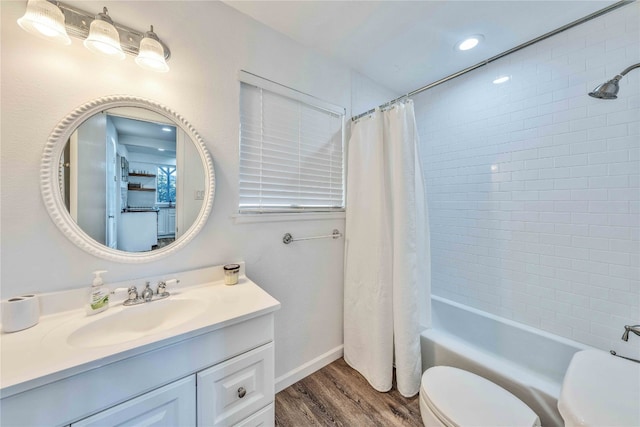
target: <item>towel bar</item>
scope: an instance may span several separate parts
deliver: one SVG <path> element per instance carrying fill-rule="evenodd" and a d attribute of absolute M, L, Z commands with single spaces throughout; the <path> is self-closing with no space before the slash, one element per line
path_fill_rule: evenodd
<path fill-rule="evenodd" d="M 293 238 L 293 237 L 290 233 L 286 233 L 283 237 L 283 243 L 286 244 L 290 244 L 290 243 L 295 241 L 310 240 L 315 239 L 330 238 L 337 239 L 343 236 L 342 233 L 340 233 L 338 229 L 334 229 L 331 235 L 314 236 L 310 237 L 298 238 Z"/>

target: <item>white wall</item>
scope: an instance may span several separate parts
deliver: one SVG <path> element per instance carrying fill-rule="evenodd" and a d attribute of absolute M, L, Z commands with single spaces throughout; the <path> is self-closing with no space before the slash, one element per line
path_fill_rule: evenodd
<path fill-rule="evenodd" d="M 97 10 L 105 4 L 114 20 L 141 30 L 151 24 L 172 51 L 169 74 L 159 74 L 145 71 L 136 66 L 131 56 L 121 62 L 113 62 L 95 55 L 84 48 L 80 40 L 74 39 L 71 46 L 58 46 L 29 35 L 18 27 L 16 20 L 24 13 L 26 1 L 1 1 L 2 130 L 1 191 L 2 226 L 1 259 L 2 298 L 26 292 L 43 292 L 90 286 L 90 271 L 101 269 L 110 271 L 104 276 L 107 283 L 242 260 L 247 262 L 248 275 L 283 304 L 276 316 L 276 375 L 286 382 L 286 374 L 323 354 L 340 348 L 342 341 L 343 242 L 329 239 L 284 246 L 281 240 L 284 233 L 289 232 L 296 236 L 327 234 L 334 228 L 344 230 L 344 219 L 267 223 L 235 224 L 231 216 L 236 211 L 238 187 L 238 70 L 243 69 L 337 104 L 360 111 L 370 108 L 369 103 L 388 100 L 390 93 L 365 80 L 352 95 L 352 82 L 360 81 L 359 75 L 267 28 L 221 3 L 196 1 L 152 2 L 112 1 L 71 3 L 86 10 Z M 216 193 L 212 214 L 199 236 L 177 254 L 159 262 L 135 265 L 105 261 L 81 251 L 62 235 L 48 216 L 40 196 L 39 174 L 42 151 L 50 132 L 63 117 L 78 106 L 94 98 L 114 94 L 127 94 L 151 99 L 169 106 L 187 119 L 203 137 L 214 160 L 216 171 Z"/>
<path fill-rule="evenodd" d="M 178 187 L 175 202 L 180 204 L 177 210 L 178 216 L 176 219 L 176 237 L 185 233 L 195 221 L 202 207 L 202 200 L 196 197 L 196 192 L 204 193 L 204 188 L 205 176 L 200 157 L 194 145 L 184 140 L 188 137 L 180 130 L 177 135 L 178 142 L 177 147 L 181 163 L 177 165 L 177 183 Z"/>
<path fill-rule="evenodd" d="M 77 180 L 77 201 L 78 205 L 77 214 L 77 222 L 87 234 L 95 240 L 104 244 L 106 240 L 106 186 L 107 160 L 106 156 L 107 130 L 107 117 L 103 114 L 98 114 L 85 121 L 77 130 L 77 161 L 74 166 L 72 161 L 71 167 L 76 168 L 77 176 L 87 178 Z"/>
<path fill-rule="evenodd" d="M 586 95 L 591 89 L 640 60 L 640 3 L 635 3 L 588 22 L 418 95 L 415 99 L 428 192 L 432 241 L 433 293 L 606 350 L 615 349 L 623 354 L 640 354 L 640 340 L 632 337 L 626 345 L 620 339 L 625 324 L 640 324 L 639 178 L 640 168 L 640 70 L 631 71 L 621 82 L 618 100 L 596 100 Z M 491 84 L 494 79 L 504 74 L 513 76 L 510 82 L 500 85 Z"/>

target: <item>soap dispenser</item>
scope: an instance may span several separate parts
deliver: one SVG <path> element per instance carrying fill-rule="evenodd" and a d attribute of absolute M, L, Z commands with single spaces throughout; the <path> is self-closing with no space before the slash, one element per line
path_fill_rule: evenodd
<path fill-rule="evenodd" d="M 109 308 L 109 299 L 110 291 L 108 287 L 104 286 L 103 280 L 100 274 L 106 273 L 106 270 L 100 270 L 92 272 L 95 275 L 90 292 L 89 299 L 86 309 L 87 314 L 90 315 L 96 314 L 106 310 Z"/>

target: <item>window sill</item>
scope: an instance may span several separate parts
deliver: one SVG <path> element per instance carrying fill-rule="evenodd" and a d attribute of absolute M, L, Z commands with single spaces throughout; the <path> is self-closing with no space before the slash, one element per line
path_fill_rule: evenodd
<path fill-rule="evenodd" d="M 299 213 L 274 213 L 252 214 L 236 214 L 230 215 L 235 224 L 271 222 L 307 221 L 312 220 L 338 220 L 346 218 L 346 213 L 344 212 L 321 212 Z"/>

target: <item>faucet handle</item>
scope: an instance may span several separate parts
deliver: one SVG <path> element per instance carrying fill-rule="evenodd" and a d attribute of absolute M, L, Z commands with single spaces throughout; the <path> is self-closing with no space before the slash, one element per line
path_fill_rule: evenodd
<path fill-rule="evenodd" d="M 164 296 L 166 293 L 167 295 L 166 287 L 167 285 L 165 281 L 161 281 L 157 283 L 157 288 L 156 292 L 158 296 Z"/>
<path fill-rule="evenodd" d="M 169 279 L 171 280 L 163 281 L 165 280 L 158 282 L 158 283 L 156 292 L 158 296 L 163 297 L 168 297 L 170 294 L 166 290 L 167 286 L 172 285 L 174 285 L 180 282 L 178 279 Z"/>
<path fill-rule="evenodd" d="M 130 301 L 134 301 L 138 299 L 138 292 L 136 287 L 135 286 L 131 286 L 128 290 L 128 300 Z"/>

